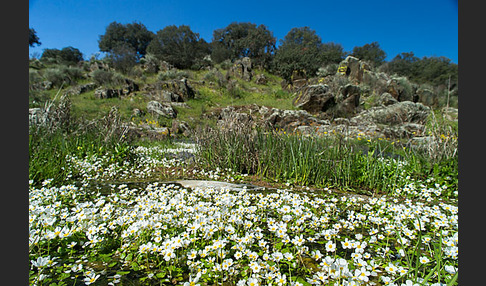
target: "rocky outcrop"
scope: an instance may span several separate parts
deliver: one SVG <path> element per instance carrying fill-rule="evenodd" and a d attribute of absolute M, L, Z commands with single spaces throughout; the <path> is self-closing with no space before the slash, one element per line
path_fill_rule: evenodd
<path fill-rule="evenodd" d="M 320 135 L 342 134 L 346 137 L 357 137 L 362 136 L 396 138 L 409 138 L 422 135 L 425 129 L 424 125 L 430 112 L 429 108 L 419 103 L 415 103 L 406 101 L 408 102 L 399 102 L 386 106 L 382 106 L 374 107 L 364 111 L 359 112 L 356 116 L 348 118 L 322 119 L 304 110 L 284 110 L 255 105 L 234 107 L 230 106 L 213 112 L 212 116 L 218 119 L 217 126 L 222 130 L 231 130 L 239 126 L 244 126 L 248 128 L 277 129 L 289 132 L 296 132 L 308 135 L 322 134 Z"/>
<path fill-rule="evenodd" d="M 384 94 L 381 94 L 378 100 L 378 104 L 381 105 L 386 106 L 391 105 L 399 102 L 398 101 L 398 100 L 393 97 L 390 93 L 386 92 L 382 93 Z"/>
<path fill-rule="evenodd" d="M 404 101 L 408 101 L 417 102 L 418 98 L 415 94 L 415 89 L 406 77 L 393 77 L 387 81 L 386 93 L 387 92 L 392 95 L 396 100 L 401 102 Z"/>
<path fill-rule="evenodd" d="M 177 117 L 177 113 L 175 109 L 169 104 L 165 103 L 161 103 L 157 101 L 149 101 L 147 105 L 147 112 L 148 112 L 154 115 L 161 116 L 171 119 L 171 118 L 175 118 Z"/>
<path fill-rule="evenodd" d="M 430 113 L 430 108 L 420 103 L 415 103 L 408 101 L 400 102 L 386 106 L 373 107 L 362 112 L 352 119 L 356 122 L 371 122 L 376 124 L 393 125 L 409 123 L 425 124 L 427 118 Z"/>
<path fill-rule="evenodd" d="M 320 84 L 315 85 L 309 85 L 305 86 L 299 90 L 293 100 L 293 105 L 311 113 L 315 113 L 324 112 L 335 105 L 335 99 L 328 85 Z"/>
<path fill-rule="evenodd" d="M 355 84 L 358 84 L 362 82 L 366 74 L 370 69 L 369 65 L 355 57 L 347 56 L 345 60 L 341 61 L 337 70 L 337 74 L 348 77 L 351 82 Z"/>
<path fill-rule="evenodd" d="M 347 84 L 339 89 L 339 92 L 335 99 L 336 105 L 333 111 L 333 115 L 335 116 L 347 118 L 354 116 L 357 113 L 360 102 L 361 89 L 358 85 Z"/>
<path fill-rule="evenodd" d="M 251 81 L 252 77 L 253 77 L 252 64 L 251 59 L 248 57 L 244 57 L 244 58 L 236 60 L 233 65 L 228 72 L 229 76 L 233 76 L 239 78 L 240 78 L 246 81 Z"/>
<path fill-rule="evenodd" d="M 102 87 L 97 88 L 94 93 L 95 98 L 101 99 L 112 98 L 118 97 L 127 96 L 136 91 L 139 91 L 139 86 L 133 81 L 129 79 L 125 79 L 123 87 L 119 89 L 117 89 Z M 88 85 L 87 87 L 85 84 L 84 88 L 85 90 L 93 87 L 92 85 Z M 81 92 L 81 90 L 78 91 Z"/>
<path fill-rule="evenodd" d="M 263 85 L 267 84 L 268 80 L 266 76 L 263 74 L 258 74 L 255 78 L 255 83 L 262 85 Z"/>
<path fill-rule="evenodd" d="M 96 88 L 96 84 L 94 83 L 88 83 L 86 84 L 78 85 L 70 88 L 67 92 L 68 94 L 73 95 L 77 95 L 94 90 Z"/>
<path fill-rule="evenodd" d="M 179 80 L 173 80 L 158 82 L 152 84 L 148 84 L 142 89 L 142 93 L 146 96 L 153 100 L 159 101 L 174 102 L 184 102 L 190 99 L 193 99 L 195 95 L 195 91 L 189 83 L 187 79 L 185 78 Z"/>

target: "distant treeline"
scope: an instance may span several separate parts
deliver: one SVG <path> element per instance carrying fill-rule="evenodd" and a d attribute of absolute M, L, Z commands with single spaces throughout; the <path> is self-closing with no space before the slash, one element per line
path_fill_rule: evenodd
<path fill-rule="evenodd" d="M 209 65 L 226 61 L 232 61 L 244 57 L 250 57 L 254 65 L 280 76 L 289 81 L 295 72 L 308 77 L 316 76 L 318 69 L 330 65 L 336 65 L 349 55 L 368 62 L 375 70 L 407 77 L 412 81 L 421 84 L 425 83 L 435 85 L 457 85 L 458 65 L 453 63 L 448 58 L 435 56 L 419 58 L 412 52 L 398 54 L 390 61 L 385 61 L 386 55 L 377 41 L 354 48 L 351 52 L 344 51 L 341 44 L 332 42 L 324 43 L 314 30 L 308 27 L 292 28 L 280 42 L 277 48 L 277 40 L 266 26 L 247 22 L 242 23 L 234 22 L 223 28 L 214 30 L 212 41 L 208 43 L 186 25 L 174 26 L 167 26 L 155 33 L 149 30 L 140 22 L 124 24 L 113 22 L 108 25 L 104 34 L 99 36 L 98 45 L 100 51 L 106 53 L 106 59 L 110 61 L 115 68 L 123 72 L 145 59 L 150 57 L 167 62 L 177 68 L 196 70 Z M 67 64 L 76 63 L 83 60 L 83 55 L 77 48 L 66 47 L 61 50 L 55 49 L 44 49 L 40 60 Z M 30 27 L 29 46 L 41 45 L 35 30 Z"/>

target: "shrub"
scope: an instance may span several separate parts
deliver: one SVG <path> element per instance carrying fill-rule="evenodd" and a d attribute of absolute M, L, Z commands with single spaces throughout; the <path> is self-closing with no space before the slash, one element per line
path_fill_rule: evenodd
<path fill-rule="evenodd" d="M 175 69 L 169 69 L 171 70 L 160 72 L 158 73 L 157 78 L 159 81 L 163 81 L 176 79 L 189 78 L 191 77 L 190 73 L 189 73 L 186 71 L 179 70 Z"/>
<path fill-rule="evenodd" d="M 114 87 L 123 83 L 125 78 L 121 75 L 112 71 L 108 71 L 99 69 L 99 70 L 92 71 L 91 76 L 96 84 L 100 86 Z"/>
<path fill-rule="evenodd" d="M 52 82 L 53 86 L 59 87 L 63 85 L 64 84 L 70 84 L 70 79 L 68 75 L 63 72 L 60 68 L 49 68 L 45 70 L 43 75 L 45 79 L 51 82 Z"/>

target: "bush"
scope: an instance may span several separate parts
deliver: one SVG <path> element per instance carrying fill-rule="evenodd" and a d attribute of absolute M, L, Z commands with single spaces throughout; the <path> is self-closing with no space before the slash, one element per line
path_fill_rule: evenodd
<path fill-rule="evenodd" d="M 125 78 L 121 75 L 112 71 L 108 71 L 99 69 L 101 70 L 96 70 L 91 73 L 91 77 L 92 77 L 94 82 L 99 86 L 114 87 L 123 83 Z"/>
<path fill-rule="evenodd" d="M 44 71 L 44 78 L 49 81 L 52 82 L 53 86 L 58 87 L 62 86 L 64 84 L 70 84 L 70 78 L 59 68 L 49 68 Z"/>
<path fill-rule="evenodd" d="M 158 73 L 157 78 L 160 81 L 172 80 L 177 79 L 179 80 L 183 78 L 189 78 L 191 77 L 190 73 L 189 73 L 185 71 L 174 69 L 169 69 L 171 70 L 160 72 Z"/>
<path fill-rule="evenodd" d="M 79 49 L 71 47 L 66 47 L 61 50 L 55 49 L 45 49 L 41 57 L 41 60 L 50 63 L 64 64 L 69 65 L 73 65 L 83 61 L 83 56 Z"/>

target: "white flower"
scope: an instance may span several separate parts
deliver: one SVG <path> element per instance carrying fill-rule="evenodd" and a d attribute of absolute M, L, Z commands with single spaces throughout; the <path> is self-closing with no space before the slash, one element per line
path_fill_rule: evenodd
<path fill-rule="evenodd" d="M 258 273 L 260 271 L 261 267 L 257 262 L 254 261 L 250 263 L 250 268 L 254 273 Z"/>
<path fill-rule="evenodd" d="M 336 243 L 335 245 L 332 241 L 328 241 L 326 244 L 326 251 L 329 252 L 334 252 L 336 249 Z"/>
<path fill-rule="evenodd" d="M 451 274 L 455 274 L 457 272 L 457 268 L 453 266 L 449 265 L 446 265 L 444 269 L 445 269 L 445 271 Z"/>

